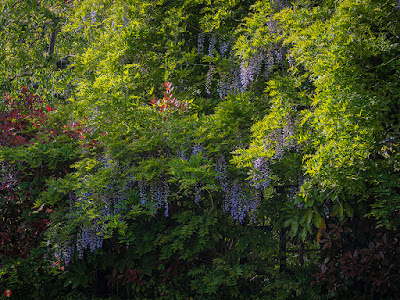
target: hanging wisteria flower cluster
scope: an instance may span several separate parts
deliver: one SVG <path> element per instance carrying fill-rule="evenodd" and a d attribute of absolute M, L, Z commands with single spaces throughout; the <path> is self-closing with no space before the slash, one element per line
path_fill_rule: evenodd
<path fill-rule="evenodd" d="M 153 214 L 155 215 L 159 209 L 164 208 L 164 215 L 167 217 L 169 213 L 168 201 L 169 191 L 169 184 L 167 180 L 165 179 L 159 181 L 155 182 L 148 183 L 141 180 L 137 182 L 140 198 L 140 203 L 145 206 L 150 202 L 153 206 Z"/>
<path fill-rule="evenodd" d="M 294 117 L 288 114 L 285 121 L 283 128 L 274 129 L 266 136 L 265 142 L 266 148 L 274 147 L 275 153 L 272 159 L 275 160 L 282 160 L 283 156 L 286 151 L 300 151 L 300 147 L 299 145 L 294 137 L 296 131 Z"/>
<path fill-rule="evenodd" d="M 104 234 L 99 223 L 99 219 L 94 218 L 89 224 L 85 224 L 78 228 L 78 231 L 74 237 L 69 236 L 67 241 L 58 241 L 55 243 L 54 252 L 55 259 L 61 261 L 68 266 L 75 253 L 78 253 L 78 258 L 82 259 L 85 251 L 89 251 L 93 252 L 97 249 L 102 247 Z M 84 192 L 80 198 L 73 193 L 69 195 L 72 202 L 70 209 L 69 217 L 71 221 L 76 218 L 76 214 L 80 214 L 80 210 L 79 206 L 83 204 L 85 201 L 89 201 L 93 193 Z M 105 205 L 103 210 L 103 214 L 105 213 L 110 214 L 109 206 Z"/>
<path fill-rule="evenodd" d="M 229 212 L 233 220 L 237 220 L 242 223 L 246 217 L 257 210 L 259 206 L 259 200 L 258 193 L 252 192 L 243 184 L 235 183 L 231 183 L 228 187 L 225 193 L 225 200 L 223 208 L 224 212 Z"/>
<path fill-rule="evenodd" d="M 243 56 L 237 53 L 232 47 L 234 43 L 233 38 L 228 38 L 225 36 L 219 36 L 215 34 L 210 34 L 200 33 L 198 36 L 198 43 L 197 48 L 199 55 L 207 55 L 212 58 L 215 57 L 215 53 L 219 53 L 220 57 L 229 60 L 230 69 L 220 72 L 216 87 L 219 95 L 222 100 L 230 93 L 235 94 L 246 91 L 249 86 L 258 79 L 262 77 L 267 81 L 269 74 L 272 73 L 275 66 L 284 66 L 286 55 L 286 48 L 278 45 L 273 45 L 268 49 L 254 49 L 250 55 Z M 212 83 L 215 75 L 216 66 L 210 63 L 206 77 L 206 90 L 207 94 L 211 94 Z M 268 21 L 268 27 L 271 32 L 276 33 L 279 29 L 275 20 Z M 204 48 L 208 45 L 208 51 Z"/>
<path fill-rule="evenodd" d="M 224 196 L 223 211 L 230 214 L 232 219 L 241 222 L 243 222 L 246 216 L 254 215 L 254 212 L 259 208 L 260 202 L 259 192 L 253 189 L 250 189 L 247 185 L 243 183 L 233 182 L 229 177 L 227 173 L 227 168 L 224 156 L 220 156 L 216 161 L 215 171 L 217 180 L 221 185 Z"/>
<path fill-rule="evenodd" d="M 73 246 L 71 241 L 67 241 L 61 246 L 57 244 L 55 245 L 54 252 L 54 256 L 56 260 L 56 261 L 60 261 L 64 263 L 66 266 L 70 264 L 72 258 L 73 258 L 75 251 L 75 247 Z"/>
<path fill-rule="evenodd" d="M 270 169 L 268 160 L 263 157 L 259 157 L 253 161 L 253 168 L 250 175 L 251 176 L 251 180 L 250 181 L 253 187 L 258 190 L 262 190 L 267 188 L 270 184 L 270 179 L 271 171 Z"/>
<path fill-rule="evenodd" d="M 103 234 L 101 231 L 100 225 L 96 224 L 93 227 L 85 226 L 81 229 L 78 235 L 76 243 L 76 250 L 78 253 L 79 260 L 83 258 L 84 252 L 85 250 L 89 250 L 93 253 L 97 248 L 101 248 L 103 243 Z M 97 223 L 95 219 L 94 223 Z"/>
<path fill-rule="evenodd" d="M 96 23 L 97 20 L 96 15 L 97 17 L 97 12 L 94 10 L 93 9 L 90 13 L 91 22 L 92 24 Z"/>
<path fill-rule="evenodd" d="M 290 0 L 273 0 L 272 3 L 274 8 L 278 10 L 281 10 L 285 8 L 290 7 Z"/>
<path fill-rule="evenodd" d="M 240 59 L 241 63 L 240 64 L 240 75 L 242 87 L 243 91 L 247 88 L 250 83 L 254 82 L 257 76 L 257 75 L 261 73 L 262 65 L 266 57 L 265 53 L 261 51 L 257 51 L 256 53 L 249 58 L 245 59 L 244 60 L 241 56 Z"/>
<path fill-rule="evenodd" d="M 196 183 L 194 187 L 194 202 L 198 205 L 201 199 L 201 185 L 200 183 Z M 196 143 L 195 143 L 192 148 L 192 152 L 191 157 L 192 157 L 196 155 L 202 155 L 204 151 L 204 148 L 200 145 Z"/>

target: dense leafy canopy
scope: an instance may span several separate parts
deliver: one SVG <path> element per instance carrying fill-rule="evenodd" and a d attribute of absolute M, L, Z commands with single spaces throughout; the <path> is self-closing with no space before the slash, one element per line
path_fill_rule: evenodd
<path fill-rule="evenodd" d="M 1 91 L 4 95 L 0 107 L 0 288 L 10 288 L 19 300 L 32 295 L 37 299 L 95 299 L 100 296 L 115 299 L 397 299 L 400 270 L 398 233 L 400 202 L 399 150 L 400 84 L 400 5 L 399 1 L 357 0 L 316 1 L 308 0 L 211 1 L 207 0 L 176 1 L 148 0 L 21 1 L 7 0 L 1 3 Z"/>

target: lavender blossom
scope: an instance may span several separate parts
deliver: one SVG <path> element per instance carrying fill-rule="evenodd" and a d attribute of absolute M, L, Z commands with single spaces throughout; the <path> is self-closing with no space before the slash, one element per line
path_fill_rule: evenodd
<path fill-rule="evenodd" d="M 295 63 L 294 57 L 290 55 L 288 58 L 288 62 L 290 67 L 293 67 Z"/>
<path fill-rule="evenodd" d="M 208 54 L 210 57 L 214 57 L 214 51 L 216 51 L 215 47 L 216 43 L 217 40 L 215 35 L 213 34 L 210 39 L 209 45 Z"/>
<path fill-rule="evenodd" d="M 130 21 L 127 17 L 123 16 L 123 23 L 124 27 L 125 27 L 129 26 L 130 22 Z"/>
<path fill-rule="evenodd" d="M 142 205 L 146 205 L 147 203 L 147 196 L 146 187 L 144 182 L 140 180 L 139 182 L 138 180 L 138 184 L 140 199 L 141 199 L 140 202 Z"/>
<path fill-rule="evenodd" d="M 204 150 L 204 148 L 200 145 L 196 143 L 196 144 L 193 145 L 192 155 L 190 156 L 193 156 L 201 154 Z"/>
<path fill-rule="evenodd" d="M 154 212 L 153 210 L 154 215 L 160 208 L 164 207 L 164 214 L 167 218 L 169 212 L 168 209 L 168 201 L 169 189 L 169 185 L 168 181 L 164 180 L 163 181 L 159 181 L 150 185 L 150 194 L 151 200 L 154 206 Z"/>
<path fill-rule="evenodd" d="M 246 89 L 249 84 L 254 81 L 261 70 L 263 61 L 265 60 L 265 55 L 262 51 L 257 51 L 253 56 L 245 60 L 242 60 L 240 66 L 240 73 L 241 83 L 243 87 L 243 89 Z"/>
<path fill-rule="evenodd" d="M 194 201 L 196 204 L 200 204 L 199 203 L 201 199 L 201 191 L 200 184 L 196 184 L 195 187 L 195 192 Z"/>
<path fill-rule="evenodd" d="M 220 39 L 219 42 L 219 46 L 221 57 L 224 57 L 227 53 L 229 48 L 230 42 L 226 40 L 222 39 Z"/>
<path fill-rule="evenodd" d="M 210 92 L 213 77 L 214 75 L 215 70 L 215 66 L 211 65 L 210 67 L 209 65 L 209 69 L 206 76 L 206 90 L 207 94 L 211 94 L 211 90 Z"/>
<path fill-rule="evenodd" d="M 267 26 L 270 33 L 275 33 L 277 28 L 277 21 L 272 19 L 268 21 L 267 22 Z"/>
<path fill-rule="evenodd" d="M 97 223 L 96 225 L 97 221 L 96 218 L 93 222 L 94 224 L 90 226 L 84 226 L 81 230 L 77 237 L 76 246 L 76 250 L 78 253 L 78 257 L 79 259 L 83 259 L 84 252 L 85 250 L 89 250 L 93 253 L 97 248 L 101 248 L 103 243 L 103 233 L 101 233 L 101 229 L 99 225 Z"/>
<path fill-rule="evenodd" d="M 227 175 L 227 169 L 226 165 L 225 158 L 226 157 L 222 156 L 217 159 L 216 164 L 215 170 L 216 174 L 216 178 L 219 182 L 221 186 L 223 191 L 227 191 L 228 186 Z"/>
<path fill-rule="evenodd" d="M 254 195 L 253 195 L 246 191 L 246 188 L 242 185 L 238 183 L 233 183 L 228 190 L 229 191 L 225 196 L 224 211 L 230 213 L 232 219 L 240 222 L 241 223 L 244 221 L 245 217 L 249 215 L 253 212 L 258 208 L 259 204 L 258 198 Z"/>
<path fill-rule="evenodd" d="M 270 178 L 271 170 L 270 170 L 268 161 L 263 157 L 258 157 L 253 163 L 253 169 L 251 175 L 251 182 L 253 187 L 257 189 L 266 189 L 270 184 Z"/>
<path fill-rule="evenodd" d="M 325 204 L 324 202 L 323 206 L 323 210 L 325 217 L 329 217 L 329 212 L 330 214 L 329 208 L 326 202 Z"/>
<path fill-rule="evenodd" d="M 197 47 L 199 55 L 202 55 L 204 50 L 204 41 L 205 37 L 204 33 L 200 33 L 198 36 L 198 47 Z"/>
<path fill-rule="evenodd" d="M 97 17 L 97 12 L 93 10 L 92 9 L 90 13 L 91 23 L 94 24 L 97 20 L 96 15 Z"/>

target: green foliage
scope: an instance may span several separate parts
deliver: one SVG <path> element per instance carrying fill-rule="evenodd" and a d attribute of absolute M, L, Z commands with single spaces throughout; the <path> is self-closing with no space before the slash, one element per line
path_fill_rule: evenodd
<path fill-rule="evenodd" d="M 0 51 L 2 76 L 0 91 L 13 90 L 22 83 L 29 86 L 4 98 L 0 108 L 1 211 L 6 222 L 2 229 L 1 251 L 7 262 L 2 264 L 0 280 L 22 295 L 29 287 L 37 299 L 44 297 L 39 282 L 55 284 L 54 297 L 83 299 L 95 294 L 130 299 L 327 299 L 360 290 L 355 280 L 343 280 L 333 267 L 347 271 L 359 262 L 331 253 L 333 275 L 342 292 L 325 293 L 324 275 L 319 275 L 321 285 L 310 286 L 315 261 L 328 250 L 314 253 L 316 244 L 342 243 L 344 251 L 354 251 L 358 246 L 388 255 L 378 244 L 368 247 L 367 234 L 355 225 L 359 221 L 381 234 L 398 227 L 399 195 L 398 133 L 399 125 L 399 8 L 395 1 L 356 0 L 322 1 L 307 0 L 281 1 L 107 1 L 103 0 L 22 2 L 7 0 L 1 4 L 0 22 L 2 46 Z M 332 220 L 349 223 L 360 235 L 356 246 L 352 240 L 355 234 L 331 235 Z M 56 268 L 32 259 L 45 254 L 55 258 Z M 372 259 L 370 273 L 361 273 L 366 282 L 375 277 L 376 265 Z M 377 297 L 386 295 L 388 290 L 378 288 L 372 291 Z M 26 237 L 19 242 L 8 233 L 13 231 Z M 39 231 L 33 234 L 37 218 L 43 221 Z M 41 92 L 46 101 L 30 93 L 34 88 Z M 10 179 L 10 173 L 18 174 L 16 183 Z M 60 296 L 67 288 L 77 291 Z"/>
<path fill-rule="evenodd" d="M 15 91 L 25 84 L 37 89 L 41 95 L 55 102 L 56 98 L 60 100 L 70 96 L 72 92 L 71 87 L 65 86 L 68 75 L 67 67 L 69 60 L 68 55 L 73 55 L 69 51 L 71 36 L 61 33 L 61 28 L 69 16 L 72 6 L 69 1 L 63 1 L 53 0 L 37 2 L 33 1 L 21 1 L 8 0 L 1 3 L 0 24 L 0 37 L 1 41 L 0 54 L 1 58 L 0 68 L 2 76 L 0 80 L 0 93 Z M 64 86 L 59 90 L 58 81 Z"/>
<path fill-rule="evenodd" d="M 2 267 L 0 270 L 0 285 L 2 292 L 7 288 L 13 292 L 12 297 L 16 297 L 19 299 L 58 299 L 59 296 L 64 295 L 69 292 L 63 287 L 63 283 L 60 279 L 60 275 L 61 271 L 58 268 L 48 256 L 47 251 L 42 248 L 35 248 L 28 259 L 14 260 L 2 259 Z"/>

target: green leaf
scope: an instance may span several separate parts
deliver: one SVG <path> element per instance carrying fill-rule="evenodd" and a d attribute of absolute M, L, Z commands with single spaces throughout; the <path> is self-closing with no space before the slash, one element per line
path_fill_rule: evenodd
<path fill-rule="evenodd" d="M 313 218 L 313 225 L 318 228 L 319 228 L 319 227 L 321 223 L 321 217 L 317 211 L 314 211 Z"/>
<path fill-rule="evenodd" d="M 307 234 L 307 227 L 303 227 L 303 228 L 300 233 L 299 236 L 303 242 L 304 241 L 305 241 Z"/>
<path fill-rule="evenodd" d="M 344 209 L 347 216 L 351 218 L 352 216 L 353 218 L 354 213 L 353 209 L 349 203 L 345 202 L 344 205 Z"/>
<path fill-rule="evenodd" d="M 292 218 L 289 219 L 284 222 L 284 227 L 287 227 L 291 225 L 294 221 L 294 219 Z"/>
<path fill-rule="evenodd" d="M 305 215 L 306 226 L 307 224 L 308 226 L 311 222 L 313 217 L 313 211 L 311 207 L 309 207 L 306 212 Z"/>
<path fill-rule="evenodd" d="M 291 229 L 293 233 L 293 235 L 296 235 L 299 227 L 299 225 L 296 221 L 291 224 Z"/>

